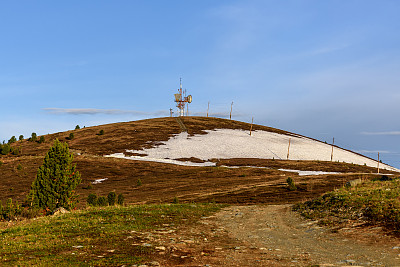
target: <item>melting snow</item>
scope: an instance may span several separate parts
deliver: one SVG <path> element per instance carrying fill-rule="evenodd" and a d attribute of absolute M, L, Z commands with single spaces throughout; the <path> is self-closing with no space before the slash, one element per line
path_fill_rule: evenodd
<path fill-rule="evenodd" d="M 134 153 L 147 154 L 147 156 L 126 156 L 122 153 L 113 154 L 108 156 L 135 160 L 152 161 L 189 166 L 214 166 L 216 165 L 208 160 L 213 159 L 245 158 L 278 159 L 286 159 L 289 139 L 290 137 L 290 160 L 310 160 L 331 161 L 331 156 L 332 146 L 306 137 L 296 135 L 292 136 L 264 131 L 253 131 L 251 137 L 248 131 L 228 129 L 219 129 L 215 130 L 207 130 L 207 134 L 190 136 L 190 139 L 186 131 L 172 137 L 167 141 L 155 147 L 142 150 L 127 150 L 127 152 Z M 334 147 L 333 154 L 333 161 L 337 161 L 377 167 L 377 161 L 368 158 L 346 150 Z M 186 158 L 190 158 L 193 157 L 206 161 L 202 163 L 184 162 L 173 159 Z M 380 164 L 380 168 L 397 171 L 397 169 L 385 164 Z"/>
<path fill-rule="evenodd" d="M 91 183 L 93 184 L 97 184 L 101 183 L 109 178 L 104 178 L 102 179 L 96 179 L 96 180 Z"/>

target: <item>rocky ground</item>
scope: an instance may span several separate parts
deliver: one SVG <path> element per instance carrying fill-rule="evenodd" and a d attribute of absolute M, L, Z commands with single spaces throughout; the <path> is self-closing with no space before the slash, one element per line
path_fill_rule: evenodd
<path fill-rule="evenodd" d="M 356 225 L 332 231 L 332 228 L 318 226 L 316 222 L 304 220 L 297 213 L 292 212 L 289 205 L 254 205 L 250 206 L 229 206 L 213 216 L 202 219 L 197 225 L 178 228 L 167 226 L 164 230 L 153 233 L 141 233 L 141 240 L 140 246 L 153 246 L 156 253 L 155 260 L 146 264 L 148 266 L 154 265 L 167 266 L 400 266 L 400 239 L 386 233 L 381 228 Z"/>

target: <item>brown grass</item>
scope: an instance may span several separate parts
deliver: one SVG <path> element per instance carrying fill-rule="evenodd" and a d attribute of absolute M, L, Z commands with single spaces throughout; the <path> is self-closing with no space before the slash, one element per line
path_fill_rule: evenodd
<path fill-rule="evenodd" d="M 42 144 L 25 140 L 16 142 L 13 146 L 21 147 L 22 154 L 5 156 L 0 158 L 4 163 L 0 168 L 0 198 L 3 202 L 10 197 L 21 201 L 29 190 L 45 154 L 55 138 L 68 143 L 72 152 L 74 152 L 77 169 L 81 172 L 83 183 L 77 190 L 80 195 L 81 207 L 85 205 L 85 201 L 89 193 L 105 195 L 112 191 L 123 193 L 128 203 L 157 203 L 172 202 L 175 197 L 184 202 L 213 201 L 231 203 L 270 203 L 298 201 L 321 194 L 336 187 L 342 186 L 344 182 L 357 176 L 351 173 L 367 173 L 374 172 L 374 168 L 350 164 L 313 161 L 295 161 L 252 159 L 238 159 L 220 160 L 217 165 L 256 166 L 268 167 L 272 169 L 208 167 L 190 167 L 150 162 L 135 161 L 101 157 L 107 154 L 123 152 L 127 149 L 139 149 L 152 147 L 162 141 L 167 141 L 171 136 L 181 131 L 175 118 L 158 118 L 156 119 L 111 124 L 52 134 L 45 136 L 46 142 Z M 186 117 L 182 119 L 190 134 L 202 134 L 206 130 L 222 128 L 250 130 L 250 124 L 234 121 L 214 118 L 194 117 Z M 304 170 L 332 171 L 350 173 L 347 175 L 332 175 L 301 177 L 293 173 L 281 172 L 277 168 Z M 301 189 L 294 192 L 286 190 L 285 183 L 288 176 L 292 177 Z M 292 134 L 284 131 L 255 124 L 253 129 Z M 92 185 L 92 189 L 86 189 L 95 179 L 109 178 L 101 184 Z M 74 132 L 74 139 L 66 140 L 71 132 Z M 137 186 L 137 179 L 142 180 L 142 186 Z M 97 135 L 102 128 L 105 135 Z M 19 163 L 23 169 L 18 170 Z"/>

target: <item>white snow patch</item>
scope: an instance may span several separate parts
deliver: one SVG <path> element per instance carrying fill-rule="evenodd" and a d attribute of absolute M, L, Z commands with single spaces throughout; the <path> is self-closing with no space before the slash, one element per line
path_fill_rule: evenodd
<path fill-rule="evenodd" d="M 123 158 L 125 159 L 143 161 L 149 161 L 153 162 L 166 163 L 184 166 L 192 166 L 196 167 L 203 166 L 216 166 L 216 164 L 212 162 L 196 163 L 188 161 L 182 161 L 170 159 L 162 158 L 153 158 L 145 156 L 146 157 L 136 156 L 127 156 L 122 153 L 116 153 L 114 154 L 104 156 L 106 157 Z"/>
<path fill-rule="evenodd" d="M 283 169 L 277 169 L 281 171 L 292 172 L 297 172 L 300 176 L 317 175 L 334 174 L 341 174 L 338 172 L 332 172 L 316 171 L 305 171 L 299 170 Z"/>
<path fill-rule="evenodd" d="M 122 153 L 113 154 L 108 156 L 135 160 L 154 161 L 189 166 L 214 166 L 215 164 L 211 162 L 206 162 L 211 159 L 248 158 L 273 159 L 286 159 L 288 147 L 289 137 L 291 139 L 290 152 L 290 160 L 310 160 L 331 161 L 331 156 L 332 146 L 309 138 L 296 135 L 292 136 L 276 133 L 264 131 L 253 131 L 250 137 L 249 131 L 229 129 L 218 129 L 216 130 L 206 130 L 207 134 L 199 135 L 194 135 L 189 138 L 188 133 L 183 132 L 170 138 L 169 140 L 155 147 L 141 150 L 127 150 L 127 152 L 134 153 L 147 154 L 147 156 L 140 157 L 136 156 L 126 156 Z M 377 167 L 377 161 L 368 158 L 346 150 L 334 147 L 333 152 L 333 161 L 337 161 L 373 167 Z M 173 159 L 186 158 L 190 158 L 193 157 L 206 161 L 205 163 L 182 162 Z M 397 169 L 385 164 L 379 164 L 381 169 L 400 171 Z"/>
<path fill-rule="evenodd" d="M 96 180 L 91 183 L 93 184 L 99 184 L 105 181 L 106 180 L 108 180 L 108 178 L 104 178 L 100 179 L 96 179 Z"/>

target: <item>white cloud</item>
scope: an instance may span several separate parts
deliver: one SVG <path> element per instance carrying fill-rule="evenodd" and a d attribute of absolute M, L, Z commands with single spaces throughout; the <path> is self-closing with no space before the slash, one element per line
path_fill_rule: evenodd
<path fill-rule="evenodd" d="M 71 109 L 63 108 L 42 108 L 47 112 L 53 114 L 60 114 L 81 115 L 94 115 L 98 114 L 117 115 L 125 114 L 136 115 L 166 115 L 170 113 L 168 111 L 164 111 L 146 112 L 130 110 L 110 109 L 105 109 L 83 108 L 69 108 Z"/>
<path fill-rule="evenodd" d="M 396 135 L 400 135 L 400 131 L 388 131 L 384 132 L 361 132 L 362 135 L 393 135 L 391 136 Z"/>

